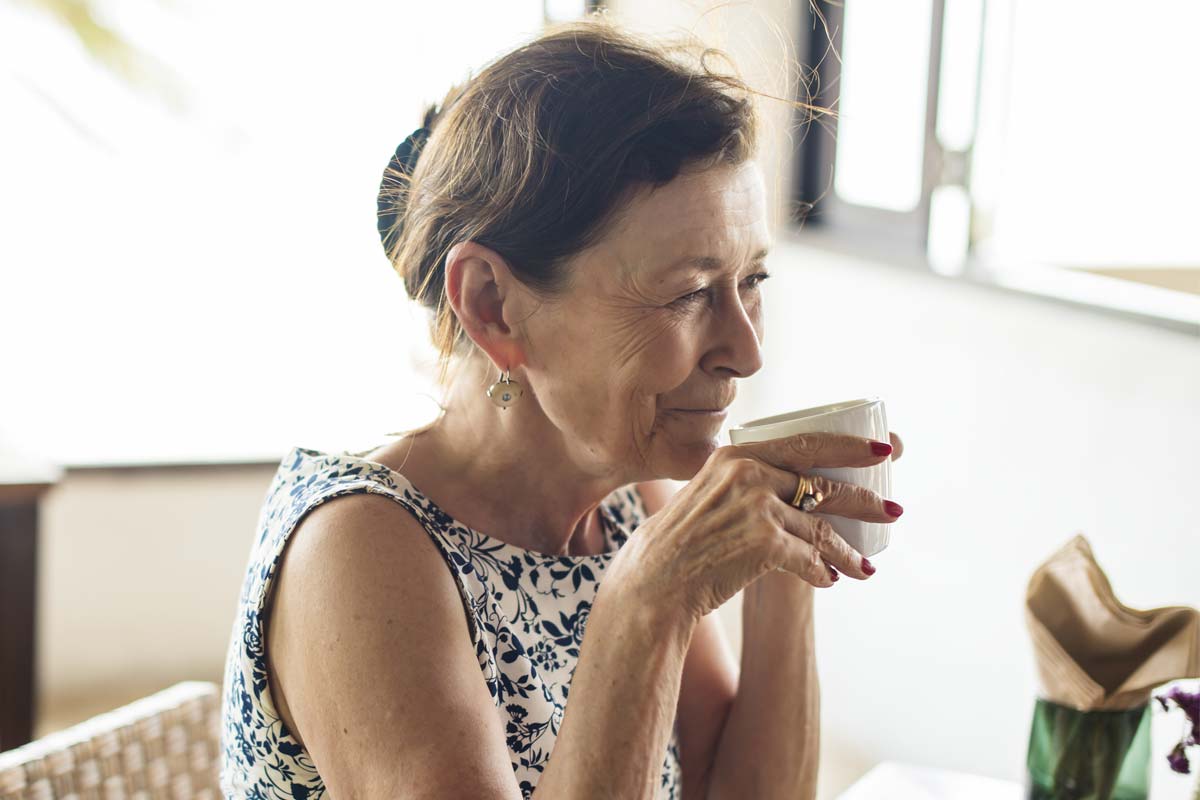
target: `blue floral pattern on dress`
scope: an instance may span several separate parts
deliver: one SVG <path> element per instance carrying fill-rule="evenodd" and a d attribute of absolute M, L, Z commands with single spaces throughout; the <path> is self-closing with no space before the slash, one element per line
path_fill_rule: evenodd
<path fill-rule="evenodd" d="M 268 489 L 260 514 L 226 657 L 222 705 L 220 787 L 227 798 L 258 800 L 320 800 L 326 789 L 311 757 L 290 733 L 275 708 L 270 691 L 264 639 L 272 581 L 291 533 L 308 510 L 344 494 L 370 492 L 388 496 L 410 511 L 435 542 L 456 581 L 481 673 L 504 727 L 512 768 L 524 798 L 530 798 L 550 757 L 558 733 L 591 608 L 608 563 L 646 516 L 639 493 L 632 485 L 614 491 L 600 505 L 606 552 L 576 556 L 540 554 L 495 539 L 456 522 L 397 471 L 361 457 L 370 452 L 331 454 L 296 446 L 285 455 Z M 667 746 L 658 798 L 674 800 L 682 793 L 677 728 Z"/>

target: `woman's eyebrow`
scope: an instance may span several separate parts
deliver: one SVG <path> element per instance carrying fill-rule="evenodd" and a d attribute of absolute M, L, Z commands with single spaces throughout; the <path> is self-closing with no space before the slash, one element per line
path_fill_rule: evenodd
<path fill-rule="evenodd" d="M 708 256 L 687 256 L 671 265 L 672 270 L 685 266 L 693 267 L 702 271 L 716 271 L 723 268 L 724 262 L 719 258 Z M 765 259 L 769 252 L 769 248 L 764 247 L 755 253 L 750 260 L 753 264 Z"/>

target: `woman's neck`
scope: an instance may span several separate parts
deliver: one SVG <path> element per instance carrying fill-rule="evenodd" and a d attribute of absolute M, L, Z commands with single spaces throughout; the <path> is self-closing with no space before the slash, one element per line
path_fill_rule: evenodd
<path fill-rule="evenodd" d="M 400 472 L 456 521 L 504 542 L 539 553 L 579 556 L 603 552 L 607 546 L 599 513 L 599 502 L 620 485 L 580 474 L 573 464 L 564 464 L 563 454 L 550 445 L 558 437 L 525 432 L 530 423 L 517 419 L 513 409 L 464 409 L 450 404 L 442 418 L 419 433 L 407 435 L 373 452 L 368 458 Z"/>

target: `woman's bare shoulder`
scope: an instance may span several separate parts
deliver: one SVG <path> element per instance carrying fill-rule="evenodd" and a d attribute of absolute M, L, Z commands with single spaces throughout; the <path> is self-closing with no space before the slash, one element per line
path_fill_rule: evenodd
<path fill-rule="evenodd" d="M 292 719 L 284 721 L 302 736 L 303 746 L 320 766 L 323 779 L 332 796 L 403 796 L 419 787 L 436 786 L 452 794 L 502 786 L 511 791 L 512 774 L 498 722 L 480 672 L 457 587 L 434 542 L 408 510 L 385 495 L 364 493 L 342 496 L 314 509 L 296 528 L 279 570 L 267 648 L 271 657 L 273 689 L 284 697 Z M 468 731 L 466 743 L 448 738 L 432 747 L 430 719 L 442 720 L 449 731 Z M 470 751 L 475 777 L 463 777 L 451 762 Z M 393 770 L 396 757 L 405 753 L 410 770 Z"/>

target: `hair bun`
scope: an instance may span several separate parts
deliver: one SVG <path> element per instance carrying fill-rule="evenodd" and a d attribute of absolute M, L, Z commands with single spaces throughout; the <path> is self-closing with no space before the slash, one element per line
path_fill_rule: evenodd
<path fill-rule="evenodd" d="M 412 173 L 421 150 L 430 133 L 430 127 L 422 126 L 410 134 L 397 148 L 384 172 L 377 199 L 377 226 L 385 252 L 390 256 L 399 232 L 397 228 L 401 210 L 398 202 L 406 192 L 407 179 Z"/>

